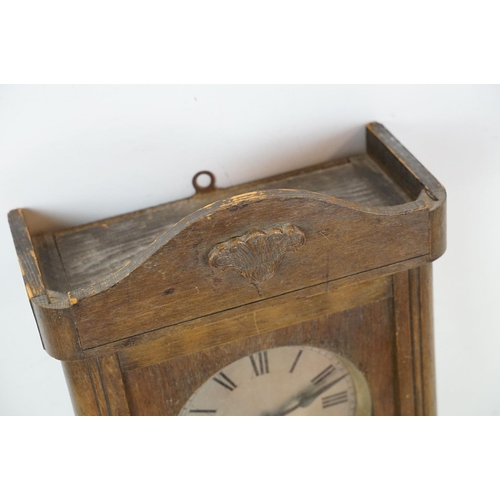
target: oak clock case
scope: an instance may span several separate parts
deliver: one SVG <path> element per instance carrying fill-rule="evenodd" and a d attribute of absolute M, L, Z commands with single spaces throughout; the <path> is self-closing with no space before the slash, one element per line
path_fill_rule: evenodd
<path fill-rule="evenodd" d="M 8 216 L 24 280 L 45 351 L 62 363 L 76 415 L 384 415 L 432 415 L 436 413 L 433 339 L 431 263 L 445 251 L 445 191 L 438 181 L 379 123 L 366 126 L 366 153 L 225 189 L 217 189 L 212 174 L 210 185 L 201 188 L 198 175 L 193 181 L 196 193 L 190 198 L 54 233 L 31 234 L 23 210 L 13 210 Z"/>

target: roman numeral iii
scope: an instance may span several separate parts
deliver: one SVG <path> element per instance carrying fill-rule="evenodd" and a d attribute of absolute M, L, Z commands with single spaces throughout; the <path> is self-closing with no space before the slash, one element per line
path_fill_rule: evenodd
<path fill-rule="evenodd" d="M 252 366 L 256 376 L 263 375 L 269 373 L 269 369 L 268 356 L 267 351 L 258 352 L 257 359 L 254 358 L 254 354 L 249 356 Z"/>
<path fill-rule="evenodd" d="M 333 406 L 344 403 L 348 401 L 348 398 L 347 391 L 343 391 L 332 395 L 323 397 L 322 400 L 322 406 L 324 409 Z"/>

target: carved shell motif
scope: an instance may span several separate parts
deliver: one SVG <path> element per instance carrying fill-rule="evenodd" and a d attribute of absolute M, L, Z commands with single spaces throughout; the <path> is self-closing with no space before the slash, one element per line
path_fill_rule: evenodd
<path fill-rule="evenodd" d="M 251 283 L 264 282 L 274 275 L 286 252 L 296 250 L 304 244 L 306 239 L 304 233 L 297 227 L 289 224 L 285 224 L 268 230 L 254 230 L 240 237 L 233 238 L 214 247 L 209 255 L 209 263 L 212 267 L 223 269 L 232 268 L 240 273 Z"/>

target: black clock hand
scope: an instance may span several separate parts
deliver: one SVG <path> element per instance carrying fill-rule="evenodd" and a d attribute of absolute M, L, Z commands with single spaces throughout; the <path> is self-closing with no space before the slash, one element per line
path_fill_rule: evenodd
<path fill-rule="evenodd" d="M 348 375 L 347 373 L 329 383 L 317 389 L 307 391 L 300 396 L 299 395 L 299 400 L 296 405 L 286 410 L 277 412 L 277 413 L 273 415 L 281 416 L 285 416 L 294 411 L 300 407 L 306 407 L 313 403 L 314 400 L 320 395 L 328 390 L 339 382 Z"/>

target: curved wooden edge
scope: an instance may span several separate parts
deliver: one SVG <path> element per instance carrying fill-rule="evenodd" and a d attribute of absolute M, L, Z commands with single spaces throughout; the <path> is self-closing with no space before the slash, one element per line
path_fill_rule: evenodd
<path fill-rule="evenodd" d="M 367 125 L 366 130 L 366 142 L 368 155 L 372 157 L 388 176 L 404 189 L 409 195 L 426 204 L 430 214 L 430 222 L 429 243 L 431 260 L 436 260 L 446 251 L 446 191 L 439 181 L 380 123 L 374 122 Z"/>
<path fill-rule="evenodd" d="M 290 204 L 298 204 L 302 207 L 314 207 L 313 213 L 330 213 L 340 217 L 339 221 L 360 217 L 366 221 L 364 228 L 369 231 L 369 221 L 373 216 L 374 227 L 383 220 L 389 221 L 403 219 L 409 223 L 408 215 L 413 214 L 418 215 L 420 230 L 424 230 L 423 224 L 427 207 L 424 199 L 396 207 L 381 208 L 360 206 L 354 203 L 309 191 L 289 190 L 269 190 L 245 194 L 218 201 L 200 209 L 181 220 L 173 227 L 164 233 L 146 249 L 135 257 L 120 270 L 102 281 L 72 292 L 58 293 L 45 289 L 42 280 L 42 276 L 29 235 L 29 231 L 23 219 L 21 211 L 16 211 L 13 216 L 15 223 L 21 226 L 23 240 L 17 241 L 17 246 L 21 253 L 21 258 L 28 261 L 31 270 L 26 279 L 30 290 L 36 290 L 36 295 L 32 293 L 30 298 L 44 348 L 54 358 L 65 361 L 82 359 L 85 346 L 79 331 L 80 326 L 76 309 L 88 299 L 102 292 L 108 291 L 122 281 L 129 281 L 137 270 L 157 265 L 156 261 L 171 255 L 178 239 L 181 246 L 185 244 L 183 234 L 202 231 L 203 228 L 209 228 L 223 216 L 228 220 L 238 219 L 239 210 L 256 209 L 259 214 L 264 208 L 266 213 L 275 213 Z M 425 253 L 424 247 L 420 244 L 421 250 L 419 255 Z M 267 203 L 273 205 L 274 209 L 268 209 Z M 90 334 L 86 331 L 86 338 Z"/>
<path fill-rule="evenodd" d="M 437 202 L 431 210 L 430 208 L 430 231 L 429 235 L 430 239 L 430 257 L 432 261 L 442 256 L 446 250 L 446 192 L 444 192 L 442 201 L 438 204 Z"/>
<path fill-rule="evenodd" d="M 294 197 L 303 197 L 321 201 L 363 213 L 390 216 L 400 215 L 427 208 L 430 214 L 429 248 L 431 260 L 435 260 L 443 254 L 446 248 L 446 193 L 443 187 L 435 178 L 383 125 L 375 122 L 367 125 L 367 152 L 395 182 L 406 190 L 416 201 L 389 207 L 373 207 L 362 205 L 337 198 L 308 191 L 283 189 L 258 191 L 238 195 L 212 203 L 190 214 L 160 236 L 148 247 L 138 254 L 122 268 L 104 279 L 91 285 L 70 291 L 67 296 L 56 292 L 50 295 L 50 299 L 45 307 L 54 308 L 67 308 L 83 298 L 97 294 L 115 285 L 143 264 L 164 245 L 175 237 L 189 225 L 203 218 L 213 216 L 221 210 L 236 210 L 247 203 L 283 196 Z M 21 208 L 9 213 L 9 220 L 14 238 L 27 291 L 30 299 L 46 293 L 30 235 Z"/>
<path fill-rule="evenodd" d="M 209 220 L 221 212 L 228 211 L 236 211 L 250 204 L 260 203 L 273 199 L 292 199 L 297 198 L 308 199 L 330 205 L 335 205 L 352 211 L 379 216 L 396 216 L 422 210 L 427 208 L 424 201 L 419 200 L 402 205 L 381 208 L 366 206 L 314 192 L 302 190 L 279 189 L 258 191 L 238 195 L 212 203 L 196 211 L 184 218 L 160 236 L 148 247 L 138 254 L 123 267 L 105 279 L 88 286 L 68 292 L 71 304 L 77 303 L 80 299 L 98 294 L 116 285 L 142 265 L 165 245 L 176 237 L 190 226 L 204 219 Z"/>
<path fill-rule="evenodd" d="M 356 212 L 390 217 L 409 213 L 427 208 L 428 199 L 420 199 L 406 204 L 388 207 L 371 207 L 326 195 L 304 190 L 277 189 L 251 192 L 217 201 L 197 210 L 184 218 L 157 238 L 151 245 L 138 254 L 122 268 L 99 282 L 66 293 L 50 292 L 44 288 L 39 267 L 25 220 L 20 209 L 11 212 L 12 218 L 21 230 L 13 233 L 20 260 L 30 272 L 26 273 L 22 267 L 23 274 L 30 299 L 40 295 L 49 296 L 48 300 L 40 301 L 39 306 L 48 309 L 60 309 L 69 308 L 83 298 L 95 295 L 115 286 L 143 264 L 166 244 L 191 225 L 203 219 L 209 219 L 226 210 L 236 211 L 250 203 L 260 203 L 266 200 L 278 198 L 303 198 L 341 207 Z M 16 237 L 17 233 L 21 234 L 22 238 Z"/>
<path fill-rule="evenodd" d="M 43 346 L 49 355 L 59 360 L 65 361 L 82 359 L 84 357 L 79 335 L 74 316 L 73 311 L 68 300 L 50 303 L 46 295 L 42 295 L 31 300 L 31 304 L 39 331 Z"/>

